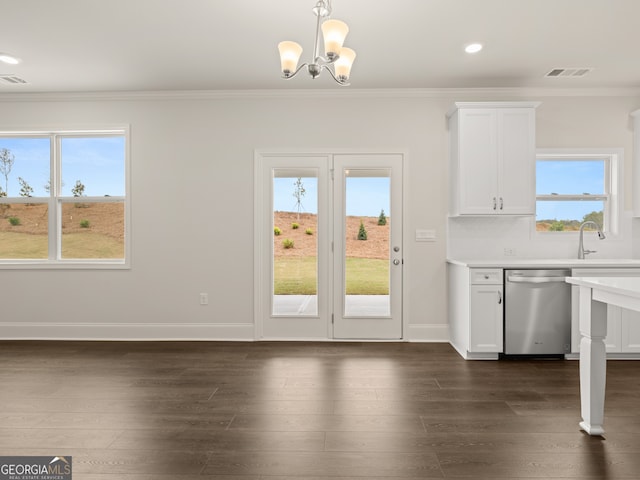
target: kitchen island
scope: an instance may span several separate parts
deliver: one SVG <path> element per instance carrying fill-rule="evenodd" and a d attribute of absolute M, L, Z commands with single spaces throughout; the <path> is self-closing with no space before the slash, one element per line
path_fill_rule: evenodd
<path fill-rule="evenodd" d="M 599 302 L 640 312 L 640 277 L 568 277 L 565 281 L 579 287 L 579 325 L 581 337 L 580 352 L 580 380 L 582 421 L 579 426 L 590 435 L 600 435 L 604 434 L 603 422 L 604 418 L 604 407 L 606 376 L 606 353 L 604 339 L 607 333 L 607 317 L 592 314 L 592 302 Z"/>

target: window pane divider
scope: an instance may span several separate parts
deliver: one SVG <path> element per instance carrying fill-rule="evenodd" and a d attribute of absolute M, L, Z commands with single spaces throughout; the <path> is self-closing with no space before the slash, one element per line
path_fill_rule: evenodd
<path fill-rule="evenodd" d="M 605 194 L 581 195 L 562 195 L 537 195 L 535 200 L 542 201 L 606 201 L 610 199 L 609 195 Z"/>
<path fill-rule="evenodd" d="M 121 196 L 84 196 L 80 197 L 57 197 L 58 201 L 62 203 L 111 203 L 124 202 L 127 197 Z"/>

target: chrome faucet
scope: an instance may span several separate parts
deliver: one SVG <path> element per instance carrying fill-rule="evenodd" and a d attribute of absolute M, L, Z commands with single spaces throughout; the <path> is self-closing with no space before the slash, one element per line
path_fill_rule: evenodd
<path fill-rule="evenodd" d="M 596 250 L 585 250 L 583 243 L 583 231 L 585 226 L 590 225 L 594 226 L 597 230 L 598 238 L 601 240 L 605 239 L 606 237 L 597 223 L 593 221 L 586 221 L 580 225 L 579 236 L 578 259 L 584 259 L 586 254 L 596 253 Z"/>

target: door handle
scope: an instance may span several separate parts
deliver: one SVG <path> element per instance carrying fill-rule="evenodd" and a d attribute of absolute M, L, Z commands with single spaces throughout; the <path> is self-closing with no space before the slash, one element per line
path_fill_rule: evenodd
<path fill-rule="evenodd" d="M 497 292 L 498 294 L 498 304 L 502 304 L 502 296 L 501 292 Z"/>
<path fill-rule="evenodd" d="M 394 265 L 398 265 L 400 264 L 400 260 L 398 259 L 394 259 L 393 262 Z"/>

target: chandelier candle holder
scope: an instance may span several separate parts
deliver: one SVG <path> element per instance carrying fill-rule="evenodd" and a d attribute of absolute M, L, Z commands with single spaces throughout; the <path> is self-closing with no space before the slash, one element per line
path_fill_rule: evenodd
<path fill-rule="evenodd" d="M 312 79 L 318 77 L 323 70 L 327 70 L 336 82 L 343 86 L 348 86 L 351 68 L 356 55 L 352 49 L 342 46 L 349 30 L 347 24 L 339 20 L 329 19 L 332 9 L 331 0 L 319 0 L 313 9 L 313 13 L 317 16 L 316 31 L 314 46 L 313 61 L 297 65 L 303 50 L 298 43 L 291 41 L 283 41 L 278 44 L 280 55 L 283 78 L 287 79 L 294 78 L 305 66 Z M 320 48 L 320 32 L 323 34 L 325 55 L 321 56 L 319 52 Z"/>

